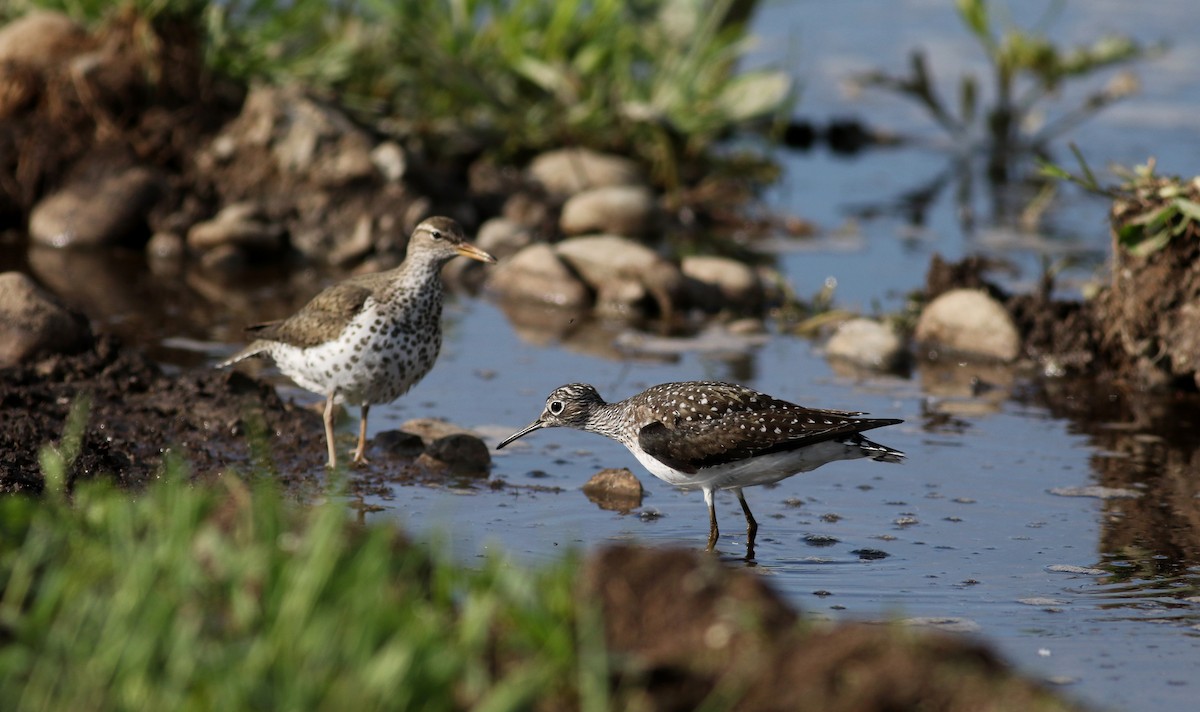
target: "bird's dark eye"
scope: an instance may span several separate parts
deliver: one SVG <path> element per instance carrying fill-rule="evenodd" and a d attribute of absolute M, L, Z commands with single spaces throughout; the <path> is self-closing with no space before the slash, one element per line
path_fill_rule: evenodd
<path fill-rule="evenodd" d="M 549 410 L 551 414 L 556 415 L 561 414 L 564 408 L 564 405 L 562 401 L 554 400 L 549 405 Z"/>
<path fill-rule="evenodd" d="M 430 230 L 430 234 L 433 240 L 440 240 L 444 237 L 440 230 Z"/>

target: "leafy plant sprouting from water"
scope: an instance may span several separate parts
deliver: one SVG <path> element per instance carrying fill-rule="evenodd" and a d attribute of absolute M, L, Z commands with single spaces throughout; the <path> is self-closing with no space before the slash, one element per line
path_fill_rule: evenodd
<path fill-rule="evenodd" d="M 982 109 L 978 104 L 983 79 L 971 73 L 960 77 L 956 110 L 940 94 L 922 49 L 913 50 L 907 76 L 875 71 L 856 78 L 861 85 L 892 91 L 921 105 L 941 127 L 957 139 L 964 142 L 981 133 L 988 142 L 989 174 L 997 183 L 1006 181 L 1013 156 L 1022 151 L 1042 153 L 1050 141 L 1137 89 L 1136 79 L 1128 73 L 1120 74 L 1106 85 L 1086 95 L 1082 102 L 1026 136 L 1021 133 L 1040 104 L 1058 94 L 1068 82 L 1090 77 L 1100 70 L 1137 61 L 1161 50 L 1160 46 L 1145 48 L 1128 37 L 1112 36 L 1070 49 L 1059 47 L 1044 35 L 1041 28 L 1062 9 L 1063 0 L 1054 1 L 1033 30 L 999 24 L 988 0 L 955 0 L 955 7 L 964 26 L 979 43 L 990 66 L 994 104 Z"/>
<path fill-rule="evenodd" d="M 1144 257 L 1162 249 L 1175 239 L 1183 237 L 1200 241 L 1200 176 L 1188 180 L 1175 176 L 1163 176 L 1156 173 L 1154 159 L 1130 169 L 1117 166 L 1110 169 L 1122 180 L 1117 185 L 1106 186 L 1101 183 L 1076 147 L 1072 145 L 1072 150 L 1080 166 L 1080 174 L 1074 174 L 1050 162 L 1041 162 L 1042 173 L 1053 178 L 1070 181 L 1090 192 L 1105 196 L 1111 200 L 1110 214 L 1115 245 L 1134 256 Z"/>

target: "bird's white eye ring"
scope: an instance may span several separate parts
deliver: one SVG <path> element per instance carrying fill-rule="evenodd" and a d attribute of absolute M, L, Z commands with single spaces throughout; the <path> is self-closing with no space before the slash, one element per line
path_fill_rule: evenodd
<path fill-rule="evenodd" d="M 564 408 L 564 405 L 562 401 L 554 400 L 549 405 L 549 410 L 551 414 L 556 415 L 561 414 Z"/>

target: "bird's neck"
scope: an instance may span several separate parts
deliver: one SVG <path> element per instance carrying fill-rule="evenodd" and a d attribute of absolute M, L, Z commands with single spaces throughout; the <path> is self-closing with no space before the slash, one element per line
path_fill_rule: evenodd
<path fill-rule="evenodd" d="M 428 289 L 426 285 L 437 284 L 440 288 L 440 275 L 443 262 L 435 260 L 415 258 L 410 258 L 394 270 L 384 290 L 383 299 L 387 301 L 398 293 L 410 292 L 434 294 L 440 294 L 440 289 Z"/>
<path fill-rule="evenodd" d="M 590 409 L 588 418 L 585 424 L 585 430 L 624 442 L 621 411 L 617 404 L 610 404 L 601 402 Z"/>

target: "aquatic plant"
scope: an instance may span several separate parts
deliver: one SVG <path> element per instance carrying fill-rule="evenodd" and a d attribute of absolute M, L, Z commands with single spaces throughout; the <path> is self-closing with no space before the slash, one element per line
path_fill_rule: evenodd
<path fill-rule="evenodd" d="M 1111 201 L 1110 216 L 1113 227 L 1114 246 L 1136 256 L 1146 256 L 1162 249 L 1176 238 L 1200 239 L 1200 177 L 1185 179 L 1178 176 L 1157 175 L 1153 157 L 1144 164 L 1129 168 L 1115 166 L 1110 169 L 1121 181 L 1112 185 L 1102 184 L 1077 148 L 1072 144 L 1072 150 L 1080 166 L 1080 172 L 1076 174 L 1050 162 L 1041 162 L 1042 173 L 1050 177 L 1075 183 L 1091 193 L 1102 195 Z"/>
<path fill-rule="evenodd" d="M 1137 79 L 1129 73 L 1120 73 L 1105 85 L 1088 92 L 1076 106 L 1067 109 L 1036 129 L 1030 129 L 1032 115 L 1043 110 L 1041 105 L 1061 94 L 1066 83 L 1087 79 L 1102 70 L 1135 62 L 1161 51 L 1163 46 L 1146 47 L 1123 35 L 1104 37 L 1090 44 L 1064 48 L 1051 41 L 1041 29 L 1062 9 L 1063 1 L 1052 2 L 1041 21 L 1033 28 L 1024 28 L 998 22 L 989 0 L 955 0 L 955 8 L 963 25 L 978 43 L 990 67 L 990 79 L 967 73 L 959 78 L 956 108 L 942 96 L 922 49 L 913 49 L 907 74 L 874 71 L 855 78 L 860 85 L 890 91 L 917 103 L 948 133 L 963 143 L 981 135 L 987 144 L 989 176 L 998 183 L 1007 181 L 1014 157 L 1021 152 L 1043 153 L 1048 143 L 1108 106 L 1137 90 Z M 988 107 L 979 106 L 983 84 L 990 80 L 992 102 Z"/>

